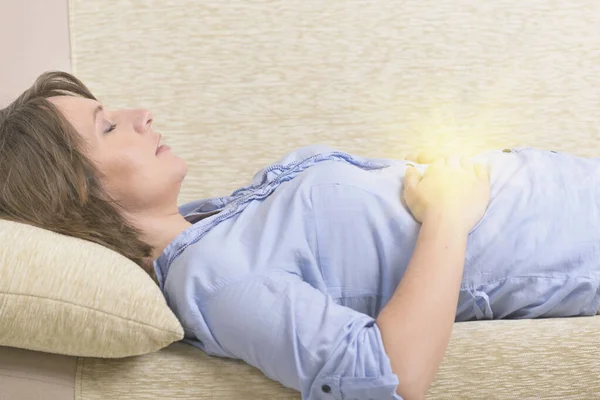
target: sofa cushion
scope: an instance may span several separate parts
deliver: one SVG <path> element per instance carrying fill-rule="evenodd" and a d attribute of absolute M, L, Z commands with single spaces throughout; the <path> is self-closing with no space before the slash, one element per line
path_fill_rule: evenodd
<path fill-rule="evenodd" d="M 8 221 L 0 221 L 0 332 L 0 345 L 68 355 L 104 357 L 121 357 L 153 352 L 183 337 L 183 330 L 177 319 L 168 307 L 162 293 L 151 277 L 136 264 L 113 251 L 94 243 L 62 235 L 31 226 Z"/>

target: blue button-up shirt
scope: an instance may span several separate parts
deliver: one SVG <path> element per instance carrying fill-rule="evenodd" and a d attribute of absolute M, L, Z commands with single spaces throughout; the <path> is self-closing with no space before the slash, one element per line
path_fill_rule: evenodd
<path fill-rule="evenodd" d="M 395 392 L 399 378 L 393 373 L 375 318 L 391 297 L 403 275 L 415 247 L 419 226 L 401 200 L 403 179 L 408 161 L 364 158 L 313 145 L 299 150 L 257 173 L 250 184 L 225 197 L 196 201 L 182 206 L 180 211 L 193 225 L 178 236 L 154 264 L 161 290 L 185 329 L 185 340 L 212 355 L 241 359 L 263 371 L 267 376 L 301 392 L 304 399 L 400 399 Z M 492 199 L 483 219 L 470 233 L 456 316 L 457 321 L 498 318 L 524 318 L 596 314 L 599 305 L 600 251 L 600 176 L 597 161 L 532 149 L 488 152 L 473 158 L 490 166 Z M 428 166 L 416 165 L 423 172 Z"/>

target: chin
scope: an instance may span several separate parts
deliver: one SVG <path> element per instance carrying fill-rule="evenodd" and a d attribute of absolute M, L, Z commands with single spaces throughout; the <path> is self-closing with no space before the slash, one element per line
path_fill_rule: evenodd
<path fill-rule="evenodd" d="M 180 180 L 183 180 L 187 174 L 187 163 L 182 159 L 178 157 L 174 157 L 174 163 L 178 164 L 177 165 L 177 175 L 180 176 Z"/>
<path fill-rule="evenodd" d="M 172 182 L 176 182 L 181 183 L 185 177 L 187 173 L 187 165 L 185 161 L 181 158 L 172 153 L 170 154 L 161 154 L 162 158 L 160 162 L 161 166 L 159 168 L 167 174 L 166 179 Z"/>

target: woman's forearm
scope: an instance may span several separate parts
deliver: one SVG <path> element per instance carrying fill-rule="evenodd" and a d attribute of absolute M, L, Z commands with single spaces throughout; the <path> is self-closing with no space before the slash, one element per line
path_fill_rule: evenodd
<path fill-rule="evenodd" d="M 454 218 L 441 215 L 432 215 L 423 221 L 414 252 L 403 277 L 392 297 L 381 311 L 377 319 L 377 324 L 381 332 L 385 349 L 391 361 L 392 368 L 399 380 L 397 392 L 407 400 L 423 399 L 434 377 L 444 355 L 450 338 L 456 311 L 459 290 L 463 271 L 468 231 L 460 228 L 461 224 Z"/>

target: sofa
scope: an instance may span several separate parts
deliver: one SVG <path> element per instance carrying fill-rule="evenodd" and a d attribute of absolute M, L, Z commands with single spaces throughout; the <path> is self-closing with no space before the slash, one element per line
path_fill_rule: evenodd
<path fill-rule="evenodd" d="M 165 2 L 157 0 L 117 0 L 109 7 L 93 0 L 72 0 L 69 5 L 73 71 L 110 108 L 142 106 L 153 110 L 155 128 L 163 134 L 168 144 L 188 162 L 188 177 L 180 195 L 180 203 L 206 197 L 221 196 L 248 182 L 253 172 L 287 152 L 306 144 L 321 143 L 366 156 L 400 157 L 417 149 L 436 149 L 455 154 L 470 154 L 491 149 L 531 146 L 589 157 L 600 155 L 600 34 L 600 3 L 590 0 L 555 2 L 536 0 L 477 2 L 470 0 L 218 0 Z M 553 319 L 456 322 L 448 349 L 427 399 L 587 399 L 600 398 L 600 316 Z M 69 356 L 9 347 L 0 347 L 0 400 L 199 399 L 299 399 L 299 394 L 264 377 L 258 370 L 239 361 L 210 357 L 186 343 L 176 342 L 158 351 L 126 358 Z"/>
<path fill-rule="evenodd" d="M 583 318 L 507 321 L 468 322 L 455 324 L 449 349 L 427 398 L 447 400 L 456 399 L 596 399 L 600 390 L 600 368 L 598 360 L 600 317 Z M 0 348 L 0 392 L 2 400 L 95 400 L 116 399 L 139 400 L 162 399 L 301 399 L 298 393 L 264 377 L 260 371 L 240 361 L 210 357 L 193 347 L 182 343 L 175 343 L 159 351 L 135 357 L 113 359 L 63 356 L 6 347 Z"/>

